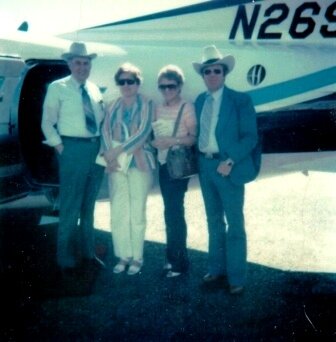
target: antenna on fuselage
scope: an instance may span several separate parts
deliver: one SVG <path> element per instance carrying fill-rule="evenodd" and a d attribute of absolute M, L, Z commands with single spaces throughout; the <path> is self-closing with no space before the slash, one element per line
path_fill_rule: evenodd
<path fill-rule="evenodd" d="M 27 21 L 23 21 L 25 22 L 22 22 L 20 26 L 19 26 L 17 30 L 20 31 L 27 32 L 29 28 L 28 22 Z"/>

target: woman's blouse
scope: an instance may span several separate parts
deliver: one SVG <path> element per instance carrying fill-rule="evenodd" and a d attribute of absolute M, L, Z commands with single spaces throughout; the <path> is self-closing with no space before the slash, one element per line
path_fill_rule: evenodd
<path fill-rule="evenodd" d="M 177 138 L 185 137 L 191 133 L 195 135 L 196 120 L 195 111 L 194 107 L 192 103 L 181 100 L 179 103 L 169 106 L 163 104 L 156 107 L 155 116 L 155 120 L 153 124 L 154 133 L 155 137 L 172 136 L 173 134 L 174 126 L 181 106 L 185 103 L 181 119 L 176 135 Z M 166 160 L 168 149 L 158 149 L 158 159 L 160 164 L 164 164 Z"/>
<path fill-rule="evenodd" d="M 113 102 L 109 108 L 102 126 L 102 130 L 103 150 L 107 150 L 113 147 L 113 142 L 116 141 L 121 143 L 124 152 L 128 154 L 133 154 L 133 158 L 132 165 L 143 171 L 147 171 L 155 168 L 155 160 L 153 150 L 149 142 L 149 140 L 152 130 L 153 112 L 154 114 L 153 102 L 142 95 L 138 95 L 134 105 L 130 108 L 126 109 L 123 105 L 122 97 Z"/>

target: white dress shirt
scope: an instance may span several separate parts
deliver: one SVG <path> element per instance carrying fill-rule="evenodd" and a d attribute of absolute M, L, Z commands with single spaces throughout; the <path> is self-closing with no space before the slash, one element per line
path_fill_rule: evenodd
<path fill-rule="evenodd" d="M 213 111 L 210 125 L 209 136 L 209 142 L 207 147 L 202 150 L 202 152 L 207 153 L 218 153 L 219 149 L 215 134 L 216 127 L 218 122 L 219 113 L 222 99 L 223 87 L 210 95 L 213 97 Z"/>
<path fill-rule="evenodd" d="M 71 76 L 66 77 L 55 81 L 50 84 L 44 101 L 42 123 L 42 130 L 46 138 L 45 143 L 51 146 L 55 146 L 62 143 L 61 136 L 80 137 L 87 138 L 100 135 L 100 129 L 94 136 L 86 128 L 85 116 L 83 108 L 80 84 Z M 86 81 L 85 87 L 90 97 L 98 128 L 104 117 L 104 109 L 102 96 L 98 87 L 90 81 Z"/>

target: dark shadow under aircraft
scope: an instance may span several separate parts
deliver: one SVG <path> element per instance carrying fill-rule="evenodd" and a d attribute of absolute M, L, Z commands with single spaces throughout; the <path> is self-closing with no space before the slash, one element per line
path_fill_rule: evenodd
<path fill-rule="evenodd" d="M 252 262 L 248 263 L 248 285 L 245 292 L 239 297 L 232 297 L 223 289 L 214 289 L 204 292 L 200 287 L 200 278 L 206 268 L 207 253 L 193 249 L 188 250 L 192 267 L 189 273 L 181 278 L 169 280 L 161 273 L 165 244 L 149 241 L 145 242 L 145 266 L 138 276 L 114 275 L 112 266 L 116 262 L 109 232 L 96 231 L 96 254 L 105 261 L 107 268 L 102 271 L 83 269 L 78 275 L 61 282 L 56 276 L 56 256 L 55 243 L 58 224 L 50 224 L 40 227 L 27 222 L 26 215 L 31 215 L 31 210 L 13 209 L 0 212 L 3 221 L 1 233 L 2 248 L 1 252 L 5 270 L 2 274 L 0 340 L 5 341 L 192 341 L 297 341 L 305 340 L 320 341 L 332 341 L 335 336 L 336 297 L 333 278 L 328 273 L 281 270 Z"/>

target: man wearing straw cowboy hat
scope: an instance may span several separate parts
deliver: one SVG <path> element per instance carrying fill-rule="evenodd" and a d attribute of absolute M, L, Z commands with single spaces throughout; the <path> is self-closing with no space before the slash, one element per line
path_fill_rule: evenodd
<path fill-rule="evenodd" d="M 44 103 L 42 129 L 46 139 L 46 143 L 55 149 L 59 157 L 60 195 L 60 217 L 57 240 L 57 262 L 63 274 L 75 275 L 80 266 L 92 266 L 102 268 L 105 264 L 95 255 L 93 222 L 95 201 L 100 186 L 103 174 L 103 168 L 94 163 L 100 147 L 100 134 L 99 127 L 104 115 L 102 96 L 97 86 L 88 80 L 91 69 L 91 62 L 98 54 L 88 52 L 85 44 L 81 42 L 72 42 L 69 52 L 62 54 L 62 58 L 67 61 L 71 75 L 53 82 L 49 85 Z"/>
<path fill-rule="evenodd" d="M 195 104 L 199 130 L 198 140 L 199 156 L 199 178 L 206 210 L 209 238 L 208 272 L 203 278 L 202 287 L 206 289 L 213 288 L 219 288 L 227 283 L 230 294 L 239 294 L 244 290 L 247 258 L 247 248 L 243 209 L 244 199 L 244 184 L 254 179 L 258 172 L 254 164 L 253 152 L 258 140 L 255 109 L 250 98 L 247 94 L 238 92 L 228 88 L 224 84 L 226 76 L 233 70 L 236 61 L 232 55 L 223 56 L 215 46 L 211 45 L 204 48 L 202 63 L 192 63 L 195 70 L 202 78 L 208 90 L 197 97 Z"/>

